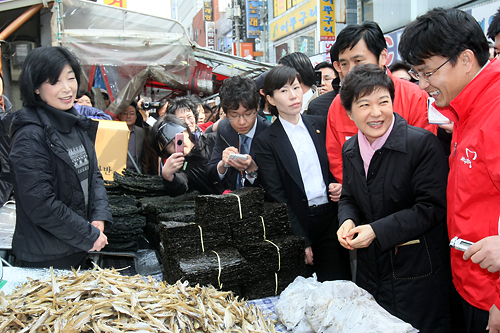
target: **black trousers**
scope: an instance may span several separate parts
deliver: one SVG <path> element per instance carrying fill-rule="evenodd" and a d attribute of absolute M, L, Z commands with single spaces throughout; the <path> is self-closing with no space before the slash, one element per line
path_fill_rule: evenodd
<path fill-rule="evenodd" d="M 471 305 L 461 297 L 459 296 L 461 300 L 462 309 L 463 313 L 463 319 L 465 322 L 465 326 L 462 332 L 471 333 L 485 333 L 489 318 L 489 312 L 475 307 Z"/>
<path fill-rule="evenodd" d="M 309 216 L 308 220 L 309 226 L 308 236 L 312 243 L 311 247 L 313 254 L 313 265 L 306 265 L 306 276 L 310 276 L 315 272 L 319 282 L 335 280 L 351 280 L 351 274 L 348 250 L 342 247 L 337 239 L 338 219 L 337 220 L 338 207 L 336 203 L 330 202 L 317 207 L 311 207 L 309 211 Z"/>
<path fill-rule="evenodd" d="M 86 264 L 87 252 L 79 252 L 71 255 L 53 260 L 44 261 L 40 262 L 30 262 L 17 259 L 16 266 L 20 267 L 43 268 L 47 268 L 52 267 L 55 269 L 71 269 L 72 267 L 76 269 L 79 267 L 86 269 Z"/>

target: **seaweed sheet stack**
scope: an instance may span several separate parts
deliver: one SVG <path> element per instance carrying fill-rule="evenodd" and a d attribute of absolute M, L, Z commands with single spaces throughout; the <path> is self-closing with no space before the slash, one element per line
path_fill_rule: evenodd
<path fill-rule="evenodd" d="M 161 176 L 143 175 L 125 169 L 122 175 L 115 172 L 113 181 L 105 181 L 106 188 L 114 222 L 111 228 L 105 231 L 109 243 L 106 247 L 105 251 L 134 251 L 138 249 L 138 241 L 140 236 L 145 235 L 151 247 L 160 253 L 160 243 L 158 226 L 159 220 L 194 221 L 194 198 L 200 193 L 194 192 L 173 198 L 166 195 Z"/>
<path fill-rule="evenodd" d="M 138 251 L 138 239 L 144 234 L 143 229 L 146 225 L 146 218 L 140 214 L 140 210 L 138 207 L 138 202 L 134 196 L 124 195 L 108 195 L 108 199 L 113 217 L 113 224 L 104 231 L 108 239 L 108 245 L 105 246 L 104 250 L 113 252 L 124 251 Z"/>
<path fill-rule="evenodd" d="M 159 231 L 159 225 L 160 221 L 169 221 L 194 222 L 194 215 L 195 197 L 200 193 L 196 192 L 192 192 L 176 197 L 163 196 L 151 197 L 145 197 L 140 199 L 141 214 L 146 217 L 146 225 L 144 231 L 147 238 L 152 248 L 161 253 Z"/>
<path fill-rule="evenodd" d="M 195 197 L 194 218 L 190 215 L 188 220 L 178 221 L 173 218 L 180 215 L 174 213 L 167 215 L 173 219 L 162 219 L 158 226 L 161 240 L 160 249 L 164 264 L 163 277 L 169 284 L 181 279 L 185 279 L 193 285 L 213 285 L 224 290 L 230 290 L 243 297 L 253 299 L 271 296 L 278 294 L 299 275 L 304 272 L 304 239 L 291 234 L 286 205 L 278 203 L 264 203 L 264 193 L 262 189 L 252 188 L 244 188 L 225 195 L 204 195 Z"/>

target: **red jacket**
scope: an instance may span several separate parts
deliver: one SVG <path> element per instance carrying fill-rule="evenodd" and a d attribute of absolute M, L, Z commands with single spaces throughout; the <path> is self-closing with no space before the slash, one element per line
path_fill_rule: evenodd
<path fill-rule="evenodd" d="M 450 239 L 455 236 L 475 243 L 485 237 L 499 234 L 500 200 L 500 151 L 498 145 L 500 134 L 500 62 L 494 59 L 468 84 L 456 98 L 452 100 L 449 107 L 438 110 L 455 123 L 452 140 L 452 150 L 449 161 L 450 167 L 447 195 L 448 209 L 448 231 Z M 451 248 L 451 262 L 454 285 L 462 297 L 470 304 L 487 312 L 494 303 L 500 308 L 499 285 L 499 273 L 491 273 L 469 260 L 463 261 L 463 252 Z"/>
<path fill-rule="evenodd" d="M 338 182 L 342 184 L 342 148 L 344 143 L 351 137 L 357 134 L 358 130 L 354 122 L 348 116 L 346 111 L 340 101 L 340 95 L 337 95 L 330 106 L 328 113 L 328 119 L 326 133 L 326 144 L 331 172 Z M 435 134 L 437 133 L 437 126 L 429 124 L 427 113 L 427 102 L 428 94 L 424 91 L 419 89 L 417 85 L 408 81 L 393 77 L 388 68 L 387 73 L 394 82 L 395 90 L 395 97 L 393 103 L 393 107 L 394 111 L 403 117 L 411 125 L 429 130 Z"/>

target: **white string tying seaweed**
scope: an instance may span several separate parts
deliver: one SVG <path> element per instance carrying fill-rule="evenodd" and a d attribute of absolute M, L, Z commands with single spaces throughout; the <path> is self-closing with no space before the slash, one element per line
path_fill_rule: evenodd
<path fill-rule="evenodd" d="M 238 201 L 239 210 L 240 216 L 240 220 L 243 219 L 242 214 L 242 210 L 240 197 L 237 195 L 233 193 L 227 193 L 229 194 L 237 197 Z"/>
<path fill-rule="evenodd" d="M 205 252 L 204 247 L 203 235 L 202 228 L 199 224 L 198 226 L 200 230 L 200 236 L 202 249 L 203 253 Z"/>
<path fill-rule="evenodd" d="M 277 250 L 278 256 L 278 271 L 280 271 L 281 262 L 280 255 L 280 250 L 278 246 L 271 241 L 267 239 L 266 238 L 266 232 L 264 220 L 262 216 L 260 216 L 262 223 L 263 228 L 263 232 L 264 240 L 269 243 L 275 246 Z M 275 295 L 277 295 L 278 289 L 278 276 L 276 271 L 275 273 Z"/>
<path fill-rule="evenodd" d="M 218 260 L 219 270 L 218 275 L 218 279 L 219 289 L 222 289 L 222 285 L 220 281 L 221 271 L 222 270 L 221 265 L 220 258 L 217 252 L 216 252 L 212 250 L 212 252 L 216 254 Z"/>

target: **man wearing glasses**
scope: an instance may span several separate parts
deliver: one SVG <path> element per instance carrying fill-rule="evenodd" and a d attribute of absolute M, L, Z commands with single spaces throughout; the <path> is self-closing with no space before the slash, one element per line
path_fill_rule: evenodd
<path fill-rule="evenodd" d="M 359 64 L 375 64 L 384 69 L 389 56 L 385 39 L 381 28 L 374 22 L 366 21 L 360 25 L 349 25 L 340 32 L 335 43 L 330 50 L 331 59 L 335 68 L 339 73 L 341 77 L 345 77 L 353 67 Z M 340 101 L 340 96 L 336 96 L 329 108 L 328 115 L 326 143 L 331 173 L 342 184 L 342 146 L 347 140 L 358 132 L 356 125 L 348 116 Z M 436 134 L 438 126 L 429 124 L 427 113 L 427 101 L 428 95 L 424 92 L 419 90 L 415 84 L 392 76 L 390 70 L 386 69 L 387 74 L 391 77 L 395 86 L 394 111 L 403 117 L 410 125 L 426 129 Z M 341 186 L 339 183 L 335 189 L 331 189 L 332 193 L 336 192 L 340 193 Z"/>
<path fill-rule="evenodd" d="M 228 118 L 221 121 L 218 126 L 216 142 L 209 162 L 206 168 L 206 176 L 209 181 L 222 184 L 227 190 L 234 190 L 246 186 L 256 185 L 258 173 L 258 167 L 254 160 L 254 153 L 252 144 L 253 138 L 270 125 L 269 121 L 257 115 L 259 96 L 255 82 L 251 79 L 239 76 L 235 76 L 225 80 L 219 94 L 222 108 Z M 235 158 L 230 154 L 240 154 L 246 157 Z"/>
<path fill-rule="evenodd" d="M 490 24 L 488 28 L 487 35 L 494 43 L 494 56 L 497 57 L 500 53 L 500 7 L 492 18 Z"/>
<path fill-rule="evenodd" d="M 419 17 L 407 26 L 401 37 L 399 51 L 405 61 L 413 66 L 412 75 L 420 79 L 419 86 L 435 98 L 435 105 L 440 112 L 454 122 L 447 193 L 448 215 L 448 235 L 450 239 L 456 236 L 473 243 L 464 254 L 453 248 L 450 253 L 453 283 L 461 298 L 457 303 L 462 306 L 456 318 L 465 318 L 465 332 L 500 332 L 500 282 L 498 273 L 500 260 L 500 151 L 497 146 L 500 135 L 500 64 L 497 58 L 489 61 L 489 45 L 481 27 L 471 15 L 459 10 L 434 9 Z"/>

